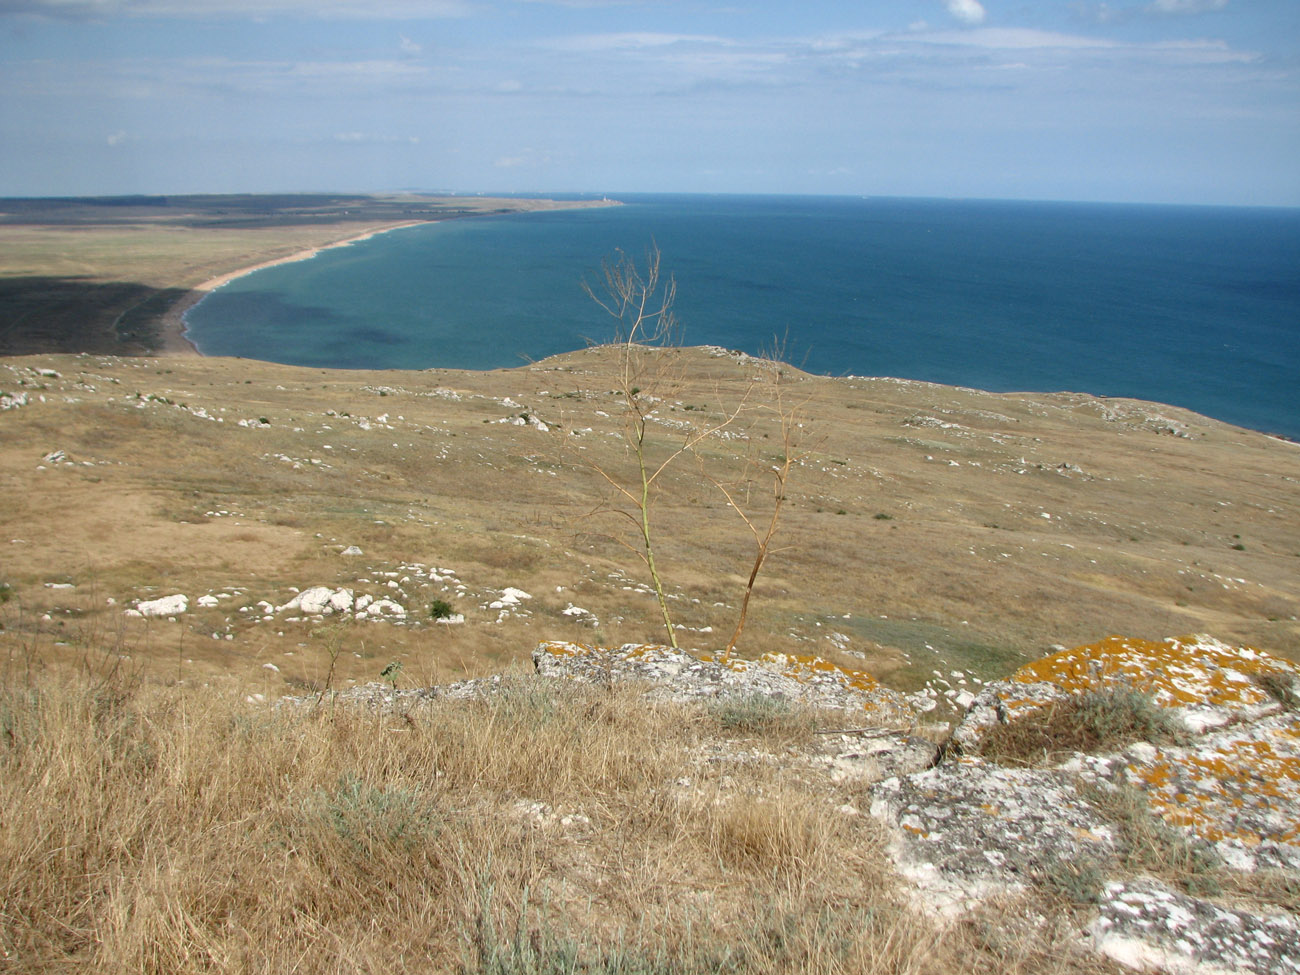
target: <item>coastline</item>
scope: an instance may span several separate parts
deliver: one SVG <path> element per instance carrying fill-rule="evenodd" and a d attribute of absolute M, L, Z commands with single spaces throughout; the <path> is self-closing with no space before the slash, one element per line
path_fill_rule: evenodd
<path fill-rule="evenodd" d="M 468 216 L 486 215 L 487 212 L 444 216 L 430 216 L 422 218 L 372 224 L 365 230 L 334 241 L 301 250 L 281 257 L 263 261 L 220 274 L 190 288 L 187 294 L 174 303 L 159 319 L 159 345 L 155 354 L 166 357 L 202 357 L 202 353 L 188 337 L 184 315 L 212 291 L 235 279 L 262 269 L 312 258 L 324 251 L 357 243 L 391 231 Z M 524 213 L 542 210 L 621 206 L 621 201 L 604 199 L 583 201 L 519 200 L 509 210 Z"/>
<path fill-rule="evenodd" d="M 188 293 L 171 306 L 159 320 L 159 333 L 160 343 L 157 353 L 165 357 L 202 357 L 202 353 L 188 337 L 184 316 L 208 294 L 233 280 L 254 272 L 276 266 L 310 259 L 325 251 L 365 241 L 391 231 L 440 221 L 425 219 L 378 225 L 367 230 L 326 244 L 301 250 L 285 256 L 242 267 L 213 277 L 190 288 Z"/>

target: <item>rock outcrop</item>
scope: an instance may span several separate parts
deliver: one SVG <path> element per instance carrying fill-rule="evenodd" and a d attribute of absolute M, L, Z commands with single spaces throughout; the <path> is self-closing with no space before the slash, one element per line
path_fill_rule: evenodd
<path fill-rule="evenodd" d="M 943 748 L 915 735 L 917 717 L 905 698 L 869 676 L 815 657 L 769 654 L 752 661 L 636 643 L 611 649 L 566 642 L 542 642 L 533 653 L 537 678 L 481 678 L 439 688 L 402 691 L 374 684 L 340 696 L 375 708 L 408 707 L 423 701 L 495 694 L 533 679 L 641 687 L 650 698 L 720 707 L 762 698 L 806 706 L 834 719 L 814 742 L 768 754 L 750 743 L 714 742 L 704 760 L 775 762 L 856 797 L 840 811 L 869 811 L 889 832 L 888 852 L 917 901 L 928 910 L 956 917 L 1000 894 L 1030 890 L 1077 905 L 1079 943 L 1127 967 L 1145 971 L 1300 975 L 1300 924 L 1292 913 L 1300 880 L 1300 669 L 1262 651 L 1200 637 L 1151 642 L 1115 637 L 1035 661 L 981 691 Z M 1130 736 L 1083 752 L 1049 748 L 1013 759 L 987 746 L 1001 730 L 1040 723 L 1067 704 L 1092 697 L 1106 706 L 1107 694 L 1135 696 L 1161 716 L 1150 741 Z"/>
<path fill-rule="evenodd" d="M 763 695 L 810 707 L 866 713 L 876 725 L 909 728 L 917 722 L 915 713 L 904 696 L 879 684 L 870 674 L 843 668 L 812 655 L 765 654 L 756 660 L 692 653 L 663 646 L 632 644 L 612 649 L 551 640 L 540 644 L 532 656 L 538 675 L 580 680 L 593 683 L 642 682 L 653 695 L 680 701 L 708 701 L 730 696 Z"/>
<path fill-rule="evenodd" d="M 1037 660 L 981 692 L 950 739 L 945 762 L 930 770 L 881 782 L 872 788 L 872 811 L 893 829 L 892 855 L 921 898 L 940 909 L 958 912 L 990 895 L 1032 884 L 1097 904 L 1098 917 L 1091 930 L 1097 948 L 1124 964 L 1156 970 L 1181 971 L 1300 972 L 1300 924 L 1285 914 L 1227 906 L 1190 891 L 1217 886 L 1219 877 L 1280 870 L 1290 885 L 1300 883 L 1300 714 L 1296 709 L 1297 667 L 1250 647 L 1233 647 L 1203 636 L 1154 642 L 1113 638 Z M 1170 734 L 1160 741 L 1131 741 L 1091 753 L 1043 754 L 1033 767 L 1007 768 L 977 754 L 995 731 L 1044 718 L 1054 708 L 1089 695 L 1104 708 L 1107 694 L 1138 694 L 1167 717 Z M 1110 880 L 1116 873 L 1136 871 L 1136 879 Z"/>

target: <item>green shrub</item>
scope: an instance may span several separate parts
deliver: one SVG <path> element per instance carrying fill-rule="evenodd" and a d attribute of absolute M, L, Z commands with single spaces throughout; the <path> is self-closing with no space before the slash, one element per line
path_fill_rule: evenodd
<path fill-rule="evenodd" d="M 1094 904 L 1098 902 L 1107 877 L 1107 871 L 1104 865 L 1092 859 L 1085 857 L 1075 860 L 1056 860 L 1034 875 L 1033 880 L 1039 888 L 1053 895 L 1078 904 Z"/>
<path fill-rule="evenodd" d="M 383 789 L 370 785 L 350 773 L 340 778 L 334 789 L 315 789 L 303 807 L 306 818 L 318 820 L 329 826 L 338 836 L 360 852 L 370 852 L 378 843 L 406 850 L 424 842 L 436 829 L 437 818 L 419 793 L 414 790 L 393 786 Z"/>
<path fill-rule="evenodd" d="M 750 734 L 790 734 L 805 730 L 810 726 L 809 713 L 786 699 L 755 692 L 742 695 L 727 695 L 710 706 L 710 712 L 724 732 Z"/>

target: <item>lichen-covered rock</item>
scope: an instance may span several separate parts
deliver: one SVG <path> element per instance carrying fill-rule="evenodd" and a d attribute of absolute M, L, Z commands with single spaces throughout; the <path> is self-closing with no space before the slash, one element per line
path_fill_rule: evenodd
<path fill-rule="evenodd" d="M 891 854 L 925 900 L 954 908 L 1028 880 L 1066 891 L 1089 880 L 1098 891 L 1099 915 L 1091 930 L 1094 947 L 1122 963 L 1147 970 L 1177 972 L 1300 972 L 1300 933 L 1293 919 L 1207 902 L 1148 881 L 1116 877 L 1114 855 L 1128 840 L 1104 798 L 1126 788 L 1143 797 L 1150 811 L 1200 849 L 1212 847 L 1224 869 L 1300 871 L 1300 713 L 1294 704 L 1300 676 L 1294 664 L 1250 647 L 1234 647 L 1204 636 L 1152 642 L 1115 637 L 1034 661 L 1007 679 L 985 687 L 953 734 L 946 760 L 934 769 L 872 786 L 873 812 L 895 830 Z M 1074 696 L 1115 690 L 1142 692 L 1183 730 L 1176 742 L 1135 742 L 1101 755 L 1076 753 L 1047 767 L 1007 769 L 972 755 L 992 727 L 1014 723 Z"/>
<path fill-rule="evenodd" d="M 883 687 L 867 673 L 845 669 L 815 656 L 767 654 L 755 660 L 695 654 L 663 646 L 632 644 L 610 649 L 560 641 L 541 642 L 532 657 L 539 676 L 560 677 L 598 683 L 635 681 L 649 683 L 652 695 L 683 701 L 714 699 L 729 695 L 760 694 L 814 707 L 866 712 L 878 723 L 911 726 L 916 715 L 902 695 Z"/>
<path fill-rule="evenodd" d="M 1300 925 L 1291 917 L 1228 908 L 1172 891 L 1152 880 L 1106 884 L 1099 905 L 1099 915 L 1089 930 L 1095 949 L 1127 967 L 1150 971 L 1177 972 L 1238 972 L 1256 975 L 1300 975 Z"/>
<path fill-rule="evenodd" d="M 989 683 L 975 696 L 962 720 L 953 731 L 949 740 L 950 748 L 958 752 L 974 752 L 986 734 L 1000 724 L 1007 724 L 1012 720 L 1070 698 L 1070 692 L 1051 682 L 1023 683 L 1006 680 Z"/>
<path fill-rule="evenodd" d="M 1013 722 L 1019 717 L 1072 695 L 1120 689 L 1141 691 L 1191 733 L 1198 733 L 1236 721 L 1249 720 L 1280 709 L 1280 703 L 1262 684 L 1267 679 L 1300 680 L 1300 667 L 1253 647 L 1229 645 L 1207 636 L 1173 638 L 1158 642 L 1113 636 L 1099 642 L 1065 650 L 1023 666 L 1007 680 L 990 683 L 975 699 L 952 739 L 963 747 L 973 746 L 993 724 Z"/>
<path fill-rule="evenodd" d="M 1196 739 L 1189 745 L 1155 745 L 1138 742 L 1117 755 L 1077 756 L 1061 766 L 1087 780 L 1135 787 L 1143 793 L 1150 808 L 1169 824 L 1210 843 L 1226 865 L 1240 870 L 1282 866 L 1300 871 L 1300 713 L 1288 711 L 1238 723 Z"/>
<path fill-rule="evenodd" d="M 1080 871 L 1086 864 L 1098 869 L 1112 859 L 1116 851 L 1115 831 L 1102 814 L 1080 794 L 1071 775 L 1048 769 L 1006 769 L 978 758 L 966 757 L 912 775 L 887 779 L 871 787 L 871 813 L 895 830 L 890 853 L 901 872 L 915 883 L 919 894 L 931 907 L 956 912 L 983 898 L 1035 882 L 1064 882 L 1069 871 Z"/>
<path fill-rule="evenodd" d="M 1079 694 L 1117 689 L 1143 691 L 1187 732 L 1188 743 L 1178 745 L 1139 743 L 1117 755 L 1077 756 L 1064 767 L 1088 779 L 1138 787 L 1165 821 L 1217 846 L 1223 860 L 1248 870 L 1259 864 L 1300 866 L 1300 714 L 1285 707 L 1276 692 L 1292 681 L 1300 688 L 1300 667 L 1254 648 L 1233 646 L 1200 635 L 1156 642 L 1115 637 L 1058 653 L 1021 667 L 1009 680 L 992 683 L 980 693 L 951 738 L 960 750 L 972 751 L 992 726 L 1019 721 L 1039 709 Z"/>

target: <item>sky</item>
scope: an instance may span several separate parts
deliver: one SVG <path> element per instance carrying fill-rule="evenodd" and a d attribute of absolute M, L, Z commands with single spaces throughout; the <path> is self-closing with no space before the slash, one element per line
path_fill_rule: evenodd
<path fill-rule="evenodd" d="M 826 194 L 1300 206 L 1300 0 L 518 0 L 0 0 L 0 196 L 212 192 L 670 192 Z"/>

